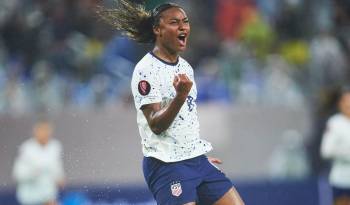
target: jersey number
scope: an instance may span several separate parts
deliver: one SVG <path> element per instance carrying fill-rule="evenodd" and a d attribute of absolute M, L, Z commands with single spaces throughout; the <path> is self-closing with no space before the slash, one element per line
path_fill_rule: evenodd
<path fill-rule="evenodd" d="M 191 112 L 193 110 L 194 106 L 194 101 L 193 103 L 194 98 L 190 96 L 187 97 L 187 102 L 188 110 Z"/>

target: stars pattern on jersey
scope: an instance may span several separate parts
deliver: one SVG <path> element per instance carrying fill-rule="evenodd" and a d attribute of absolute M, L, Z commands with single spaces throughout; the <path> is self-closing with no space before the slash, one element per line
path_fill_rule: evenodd
<path fill-rule="evenodd" d="M 197 93 L 192 67 L 183 59 L 180 56 L 177 64 L 169 64 L 165 63 L 150 53 L 139 62 L 135 68 L 132 81 L 132 88 L 135 104 L 138 114 L 138 124 L 142 141 L 144 156 L 152 156 L 167 162 L 174 161 L 178 161 L 190 158 L 206 153 L 212 149 L 210 144 L 204 140 L 200 139 L 199 128 L 199 124 L 196 107 L 196 101 Z M 144 104 L 157 103 L 161 103 L 162 107 L 167 105 L 176 95 L 176 91 L 173 85 L 174 76 L 180 73 L 184 73 L 194 82 L 188 97 L 173 122 L 168 129 L 159 135 L 155 135 L 150 129 L 146 120 L 142 112 L 139 108 Z M 144 91 L 139 82 L 148 82 L 150 86 L 148 95 L 143 95 Z"/>

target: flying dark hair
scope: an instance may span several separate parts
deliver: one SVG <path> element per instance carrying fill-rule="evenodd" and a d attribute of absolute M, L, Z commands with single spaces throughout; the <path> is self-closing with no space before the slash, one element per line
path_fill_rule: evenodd
<path fill-rule="evenodd" d="M 127 0 L 115 0 L 117 7 L 112 9 L 108 9 L 104 7 L 100 6 L 97 7 L 97 13 L 100 17 L 103 20 L 114 28 L 123 32 L 121 33 L 129 38 L 141 43 L 155 43 L 155 36 L 153 32 L 153 27 L 159 25 L 161 14 L 164 11 L 174 7 L 181 8 L 179 5 L 172 3 L 165 3 L 159 5 L 151 11 L 147 11 L 144 6 L 144 5 L 131 2 Z"/>

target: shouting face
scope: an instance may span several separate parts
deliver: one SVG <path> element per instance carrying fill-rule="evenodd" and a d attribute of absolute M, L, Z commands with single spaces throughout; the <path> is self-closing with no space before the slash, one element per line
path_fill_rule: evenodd
<path fill-rule="evenodd" d="M 187 41 L 190 33 L 190 27 L 188 17 L 183 9 L 176 7 L 168 9 L 161 13 L 161 17 L 158 25 L 154 26 L 154 32 L 156 36 L 156 44 L 162 48 L 167 50 L 167 52 L 172 53 L 177 53 L 185 50 L 187 45 Z"/>

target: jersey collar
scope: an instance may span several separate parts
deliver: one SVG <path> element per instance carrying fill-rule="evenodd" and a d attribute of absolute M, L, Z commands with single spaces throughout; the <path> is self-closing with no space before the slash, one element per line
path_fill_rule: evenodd
<path fill-rule="evenodd" d="M 176 61 L 176 62 L 173 63 L 169 62 L 166 61 L 162 59 L 157 56 L 151 51 L 149 53 L 154 57 L 163 63 L 171 66 L 176 66 L 177 65 L 179 61 L 179 56 Z"/>

